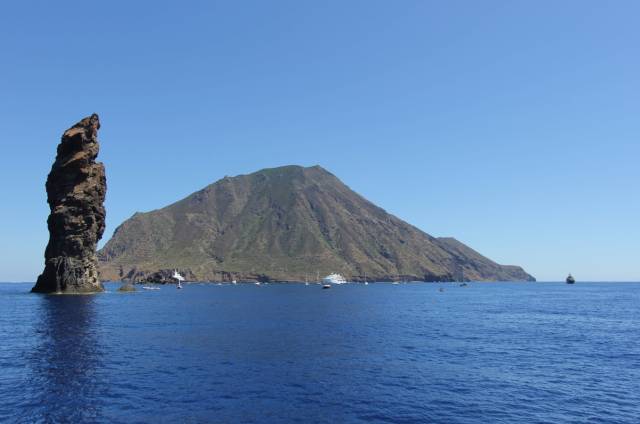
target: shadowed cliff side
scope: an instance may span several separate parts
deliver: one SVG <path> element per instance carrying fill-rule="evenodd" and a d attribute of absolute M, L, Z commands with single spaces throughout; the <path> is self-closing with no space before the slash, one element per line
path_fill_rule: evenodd
<path fill-rule="evenodd" d="M 519 267 L 506 267 L 489 260 L 461 243 L 433 237 L 381 209 L 353 191 L 332 174 L 320 167 L 285 166 L 234 177 L 227 177 L 167 207 L 147 213 L 137 213 L 117 228 L 113 236 L 99 253 L 101 277 L 106 280 L 151 281 L 164 281 L 173 269 L 179 269 L 189 280 L 212 281 L 252 280 L 267 281 L 303 281 L 336 272 L 353 281 L 372 280 L 412 280 L 435 281 L 476 280 L 534 280 Z"/>
<path fill-rule="evenodd" d="M 106 192 L 106 178 L 103 164 L 95 161 L 99 151 L 97 134 L 100 124 L 98 114 L 83 119 L 65 132 L 57 149 L 57 155 L 46 183 L 47 198 L 51 211 L 47 221 L 50 237 L 45 252 L 45 268 L 31 292 L 50 293 L 87 293 L 105 291 L 98 277 L 96 251 L 97 243 L 102 236 L 105 226 L 105 210 L 103 205 Z"/>

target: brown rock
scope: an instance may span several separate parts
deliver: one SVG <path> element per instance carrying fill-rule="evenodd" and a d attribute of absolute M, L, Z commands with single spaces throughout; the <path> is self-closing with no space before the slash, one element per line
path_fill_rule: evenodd
<path fill-rule="evenodd" d="M 50 293 L 88 293 L 105 291 L 98 277 L 96 251 L 97 243 L 101 238 L 105 228 L 105 215 L 104 202 L 106 191 L 106 181 L 104 165 L 95 161 L 99 151 L 97 135 L 100 124 L 98 114 L 83 119 L 65 132 L 57 149 L 57 156 L 47 179 L 46 187 L 50 209 L 48 224 L 50 239 L 45 251 L 45 268 L 31 292 Z"/>

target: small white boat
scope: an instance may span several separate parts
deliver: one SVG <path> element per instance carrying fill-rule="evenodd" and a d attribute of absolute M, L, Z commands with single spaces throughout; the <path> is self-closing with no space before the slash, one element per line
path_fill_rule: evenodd
<path fill-rule="evenodd" d="M 323 278 L 322 282 L 325 284 L 343 284 L 347 283 L 346 279 L 342 276 L 339 274 L 335 273 L 327 276 Z"/>
<path fill-rule="evenodd" d="M 146 290 L 159 290 L 161 289 L 157 287 L 143 286 L 142 288 Z"/>
<path fill-rule="evenodd" d="M 232 280 L 232 284 L 237 284 L 237 281 L 236 280 Z"/>
<path fill-rule="evenodd" d="M 181 283 L 186 279 L 176 270 L 174 270 L 174 274 L 171 277 L 177 280 L 177 289 L 182 289 L 183 287 Z"/>
<path fill-rule="evenodd" d="M 391 283 L 393 284 L 391 285 L 399 285 L 400 283 L 396 281 Z"/>
<path fill-rule="evenodd" d="M 323 284 L 322 287 L 322 289 L 329 289 L 331 288 L 331 284 Z"/>
<path fill-rule="evenodd" d="M 255 285 L 261 285 L 261 283 L 259 282 L 255 282 Z"/>

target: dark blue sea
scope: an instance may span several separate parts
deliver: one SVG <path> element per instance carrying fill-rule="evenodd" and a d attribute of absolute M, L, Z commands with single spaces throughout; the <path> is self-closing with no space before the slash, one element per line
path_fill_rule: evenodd
<path fill-rule="evenodd" d="M 315 285 L 190 285 L 180 291 L 171 286 L 128 294 L 116 293 L 117 284 L 107 284 L 108 292 L 100 295 L 56 296 L 28 294 L 32 284 L 0 284 L 0 423 L 501 423 L 640 423 L 640 284 L 628 283 L 474 283 L 467 287 L 450 284 L 400 284 L 343 285 L 326 291 Z"/>

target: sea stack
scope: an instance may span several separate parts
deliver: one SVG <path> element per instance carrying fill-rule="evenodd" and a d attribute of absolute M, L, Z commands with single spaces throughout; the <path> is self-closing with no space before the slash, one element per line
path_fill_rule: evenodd
<path fill-rule="evenodd" d="M 46 188 L 50 214 L 47 221 L 50 237 L 45 252 L 45 268 L 31 292 L 69 294 L 103 292 L 104 288 L 99 280 L 98 273 L 96 251 L 97 243 L 102 236 L 105 228 L 105 216 L 104 201 L 106 193 L 106 181 L 104 165 L 95 161 L 99 151 L 97 135 L 100 124 L 98 114 L 92 114 L 65 131 L 57 148 L 57 156 L 47 179 Z"/>

